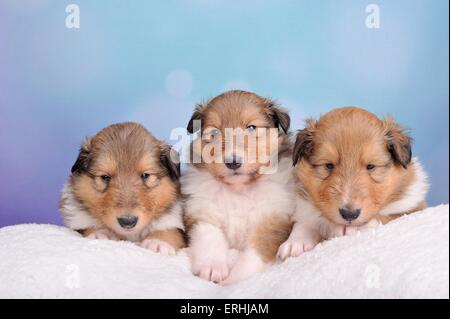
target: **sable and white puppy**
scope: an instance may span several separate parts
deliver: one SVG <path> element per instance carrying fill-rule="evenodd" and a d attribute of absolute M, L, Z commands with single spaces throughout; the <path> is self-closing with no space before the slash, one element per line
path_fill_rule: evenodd
<path fill-rule="evenodd" d="M 289 131 L 290 120 L 289 115 L 272 101 L 244 91 L 228 91 L 203 104 L 198 105 L 188 125 L 188 130 L 191 134 L 196 131 L 196 120 L 201 122 L 201 136 L 192 142 L 193 157 L 200 157 L 200 161 L 189 164 L 186 174 L 181 177 L 182 193 L 186 196 L 185 209 L 185 223 L 187 228 L 190 254 L 193 273 L 204 279 L 226 285 L 245 278 L 264 269 L 275 260 L 278 248 L 288 237 L 291 227 L 290 217 L 294 211 L 294 199 L 291 156 L 289 144 Z M 233 252 L 239 252 L 237 257 Z"/>
<path fill-rule="evenodd" d="M 174 255 L 177 249 L 184 248 L 182 210 L 179 200 L 179 165 L 172 160 L 173 153 L 170 146 L 159 141 L 142 126 L 134 123 L 122 123 L 106 127 L 93 137 L 88 138 L 81 147 L 78 158 L 72 168 L 72 172 L 62 192 L 60 208 L 66 226 L 81 233 L 89 238 L 98 239 L 128 240 L 135 242 L 148 249 L 167 255 Z"/>
<path fill-rule="evenodd" d="M 365 110 L 353 107 L 346 107 L 333 110 L 316 120 L 308 120 L 305 129 L 298 132 L 293 153 L 294 173 L 297 185 L 297 207 L 294 217 L 295 223 L 289 239 L 280 247 L 278 256 L 282 259 L 292 256 L 296 256 L 314 247 L 320 240 L 349 234 L 362 229 L 370 228 L 389 221 L 399 216 L 425 208 L 425 198 L 428 188 L 427 177 L 417 159 L 412 159 L 411 148 L 411 139 L 397 123 L 390 117 L 380 120 L 373 114 Z"/>

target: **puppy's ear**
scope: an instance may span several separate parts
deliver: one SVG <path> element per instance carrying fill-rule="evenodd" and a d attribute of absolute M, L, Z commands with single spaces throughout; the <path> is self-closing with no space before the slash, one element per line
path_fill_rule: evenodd
<path fill-rule="evenodd" d="M 195 109 L 193 113 L 191 118 L 188 123 L 187 128 L 188 133 L 192 134 L 196 131 L 197 127 L 194 127 L 194 121 L 201 121 L 202 119 L 204 109 L 206 104 L 198 104 Z"/>
<path fill-rule="evenodd" d="M 316 120 L 310 119 L 306 123 L 306 128 L 298 131 L 297 133 L 296 140 L 293 151 L 293 165 L 295 166 L 301 158 L 307 158 L 311 155 L 313 150 L 314 130 L 316 124 Z"/>
<path fill-rule="evenodd" d="M 412 158 L 412 148 L 411 150 L 412 138 L 408 135 L 407 135 L 404 129 L 400 127 L 392 117 L 388 116 L 383 121 L 385 133 L 387 144 L 387 148 L 393 159 L 397 163 L 406 169 Z"/>
<path fill-rule="evenodd" d="M 179 155 L 170 145 L 164 144 L 161 147 L 160 155 L 160 159 L 161 163 L 166 170 L 171 179 L 175 181 L 179 179 L 180 175 L 180 164 Z"/>
<path fill-rule="evenodd" d="M 289 130 L 290 126 L 290 117 L 287 111 L 282 108 L 275 103 L 275 102 L 268 99 L 266 101 L 266 112 L 270 118 L 274 121 L 274 123 L 277 128 L 281 128 L 285 134 L 287 134 Z"/>
<path fill-rule="evenodd" d="M 89 155 L 91 147 L 91 144 L 92 138 L 87 136 L 84 142 L 80 148 L 78 157 L 77 158 L 71 169 L 71 173 L 74 174 L 86 172 L 86 171 L 88 167 Z"/>

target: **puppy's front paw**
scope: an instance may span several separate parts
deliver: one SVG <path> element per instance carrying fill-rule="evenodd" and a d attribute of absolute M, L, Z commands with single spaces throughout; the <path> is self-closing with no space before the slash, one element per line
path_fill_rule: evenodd
<path fill-rule="evenodd" d="M 288 239 L 287 241 L 280 246 L 277 255 L 278 258 L 283 261 L 289 257 L 297 257 L 303 253 L 308 251 L 314 248 L 314 247 L 317 243 L 312 240 L 294 239 Z"/>
<path fill-rule="evenodd" d="M 99 229 L 94 231 L 87 236 L 87 238 L 91 239 L 102 240 L 119 240 L 119 239 L 114 233 L 107 229 Z"/>
<path fill-rule="evenodd" d="M 220 286 L 228 286 L 236 283 L 240 281 L 245 279 L 251 275 L 247 274 L 244 274 L 234 271 L 234 269 L 232 269 L 227 277 L 222 280 L 218 282 Z"/>
<path fill-rule="evenodd" d="M 140 245 L 142 247 L 150 250 L 154 252 L 159 253 L 162 255 L 168 256 L 172 256 L 176 255 L 176 251 L 174 247 L 168 243 L 164 241 L 158 239 L 150 238 L 151 239 L 146 239 L 141 242 Z"/>
<path fill-rule="evenodd" d="M 215 262 L 205 265 L 201 265 L 193 267 L 193 274 L 205 280 L 210 281 L 217 283 L 223 281 L 228 277 L 229 273 L 229 268 L 226 262 L 223 263 L 219 262 Z"/>
<path fill-rule="evenodd" d="M 222 280 L 217 283 L 221 286 L 228 286 L 233 284 L 239 281 L 239 279 L 234 276 L 229 276 L 223 280 Z"/>

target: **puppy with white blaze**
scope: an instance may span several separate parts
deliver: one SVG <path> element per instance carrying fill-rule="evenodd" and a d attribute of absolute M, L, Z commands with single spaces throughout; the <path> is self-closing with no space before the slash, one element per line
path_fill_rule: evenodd
<path fill-rule="evenodd" d="M 228 91 L 203 104 L 198 105 L 188 125 L 188 130 L 191 134 L 197 131 L 197 120 L 201 123 L 199 128 L 200 136 L 192 141 L 191 148 L 193 158 L 181 180 L 182 193 L 185 198 L 185 221 L 188 238 L 188 250 L 192 263 L 193 273 L 204 279 L 225 285 L 244 279 L 255 273 L 263 270 L 275 260 L 278 248 L 288 237 L 291 227 L 290 218 L 294 211 L 294 199 L 291 155 L 289 139 L 290 116 L 272 101 L 249 92 L 241 91 Z"/>
<path fill-rule="evenodd" d="M 390 117 L 380 119 L 368 111 L 353 107 L 347 107 L 332 110 L 317 120 L 308 120 L 306 128 L 298 132 L 293 152 L 294 174 L 296 182 L 296 210 L 293 229 L 288 240 L 280 247 L 278 255 L 280 259 L 299 255 L 311 249 L 321 240 L 350 234 L 386 223 L 402 215 L 425 209 L 425 197 L 429 187 L 426 174 L 416 158 L 412 158 L 411 139 L 399 125 Z"/>
<path fill-rule="evenodd" d="M 166 255 L 174 255 L 177 250 L 185 246 L 183 233 L 182 208 L 179 201 L 179 182 L 180 168 L 175 155 L 170 146 L 158 140 L 141 125 L 133 123 L 121 123 L 106 127 L 93 137 L 87 138 L 80 151 L 61 196 L 60 209 L 66 226 L 81 233 L 88 238 L 97 239 L 126 240 L 134 242 L 147 249 Z"/>

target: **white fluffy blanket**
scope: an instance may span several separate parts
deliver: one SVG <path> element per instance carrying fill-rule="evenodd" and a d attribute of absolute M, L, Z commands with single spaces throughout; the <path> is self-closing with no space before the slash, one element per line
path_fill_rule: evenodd
<path fill-rule="evenodd" d="M 0 229 L 0 298 L 195 298 L 416 298 L 449 298 L 449 205 L 441 205 L 410 216 L 406 216 L 379 228 L 347 237 L 338 238 L 324 242 L 311 251 L 301 256 L 273 266 L 265 272 L 230 287 L 220 287 L 191 275 L 189 261 L 184 250 L 175 257 L 164 257 L 136 246 L 132 243 L 84 239 L 74 232 L 59 226 L 25 224 Z"/>

